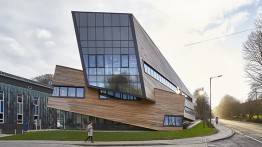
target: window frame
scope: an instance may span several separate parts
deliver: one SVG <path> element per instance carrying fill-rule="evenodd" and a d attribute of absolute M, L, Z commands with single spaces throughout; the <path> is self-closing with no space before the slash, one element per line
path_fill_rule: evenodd
<path fill-rule="evenodd" d="M 17 96 L 17 124 L 23 124 L 23 95 L 19 94 Z M 20 121 L 19 116 L 21 116 L 21 120 Z M 21 102 L 20 100 L 21 98 Z"/>
<path fill-rule="evenodd" d="M 184 119 L 183 115 L 164 115 L 163 123 L 163 127 L 182 127 L 183 125 L 183 119 Z M 177 123 L 177 118 L 181 118 L 182 120 L 180 125 L 175 124 Z M 166 125 L 165 121 L 166 123 L 166 116 L 168 120 L 167 119 L 168 124 Z M 171 123 L 174 123 L 172 124 L 170 124 L 170 121 L 171 119 Z"/>
<path fill-rule="evenodd" d="M 59 90 L 58 92 L 59 94 L 58 96 L 50 95 L 53 97 L 62 98 L 85 98 L 85 87 L 79 86 L 54 86 L 53 90 L 54 88 L 58 88 Z M 62 88 L 66 88 L 67 89 L 66 96 L 61 96 L 60 94 L 60 90 Z M 75 88 L 75 96 L 69 96 L 69 94 L 68 93 L 70 88 Z M 79 97 L 81 96 L 78 97 L 77 94 L 77 90 L 78 88 L 82 88 L 83 90 L 83 94 L 82 92 L 83 96 Z"/>
<path fill-rule="evenodd" d="M 0 114 L 2 115 L 2 119 L 0 119 L 0 124 L 3 124 L 4 122 L 4 91 L 0 91 L 1 95 L 0 96 L 2 95 L 2 98 L 0 100 Z M 2 108 L 2 112 L 1 110 Z M 2 106 L 2 104 L 3 104 L 3 105 Z"/>

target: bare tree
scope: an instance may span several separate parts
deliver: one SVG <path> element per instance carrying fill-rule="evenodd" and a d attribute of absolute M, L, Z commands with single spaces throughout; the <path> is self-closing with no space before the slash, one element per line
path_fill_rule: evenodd
<path fill-rule="evenodd" d="M 51 86 L 52 85 L 53 75 L 54 74 L 45 74 L 43 75 L 42 75 L 32 78 L 32 80 L 39 82 L 39 83 L 47 86 Z"/>
<path fill-rule="evenodd" d="M 256 30 L 251 32 L 249 36 L 248 35 L 248 39 L 243 45 L 243 54 L 245 61 L 246 59 L 245 71 L 247 75 L 247 76 L 251 81 L 251 83 L 259 83 L 261 86 L 262 82 L 262 13 L 260 13 L 257 18 L 255 22 Z"/>
<path fill-rule="evenodd" d="M 209 114 L 209 107 L 207 99 L 208 99 L 207 93 L 201 90 L 203 89 L 201 88 L 199 88 L 195 90 L 194 94 L 195 100 L 196 98 L 195 104 L 196 102 L 195 109 L 195 113 L 196 113 L 195 115 L 197 119 L 201 119 L 204 120 Z M 204 93 L 201 94 L 200 92 L 202 91 Z"/>

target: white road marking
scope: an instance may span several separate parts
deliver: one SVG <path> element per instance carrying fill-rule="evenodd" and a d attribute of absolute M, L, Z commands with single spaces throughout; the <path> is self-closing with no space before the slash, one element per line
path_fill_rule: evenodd
<path fill-rule="evenodd" d="M 262 141 L 256 139 L 250 136 L 246 135 L 245 135 L 239 131 L 238 130 L 234 131 L 244 136 L 249 138 L 262 144 Z"/>

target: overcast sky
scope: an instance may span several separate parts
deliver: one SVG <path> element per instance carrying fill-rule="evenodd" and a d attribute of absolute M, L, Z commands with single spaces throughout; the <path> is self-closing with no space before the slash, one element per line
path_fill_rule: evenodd
<path fill-rule="evenodd" d="M 61 65 L 79 69 L 82 69 L 72 19 L 71 11 L 119 12 L 122 13 L 133 13 L 136 18 L 140 23 L 180 77 L 191 93 L 196 89 L 202 86 L 209 96 L 209 78 L 214 76 L 223 75 L 221 78 L 212 79 L 212 107 L 216 106 L 224 95 L 228 94 L 237 98 L 242 102 L 246 100 L 248 92 L 250 91 L 248 80 L 245 75 L 244 68 L 245 63 L 242 53 L 242 45 L 247 39 L 249 32 L 247 32 L 189 46 L 185 45 L 214 38 L 249 29 L 254 28 L 254 21 L 258 13 L 262 11 L 262 2 L 258 0 L 21 0 L 17 1 L 13 0 L 0 0 L 0 71 L 2 71 L 26 78 L 30 78 L 47 73 L 54 73 L 55 65 Z"/>

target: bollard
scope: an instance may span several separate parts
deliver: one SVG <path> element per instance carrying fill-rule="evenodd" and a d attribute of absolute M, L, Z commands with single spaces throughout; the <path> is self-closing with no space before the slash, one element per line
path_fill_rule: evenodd
<path fill-rule="evenodd" d="M 16 128 L 15 130 L 15 136 L 16 134 Z"/>

